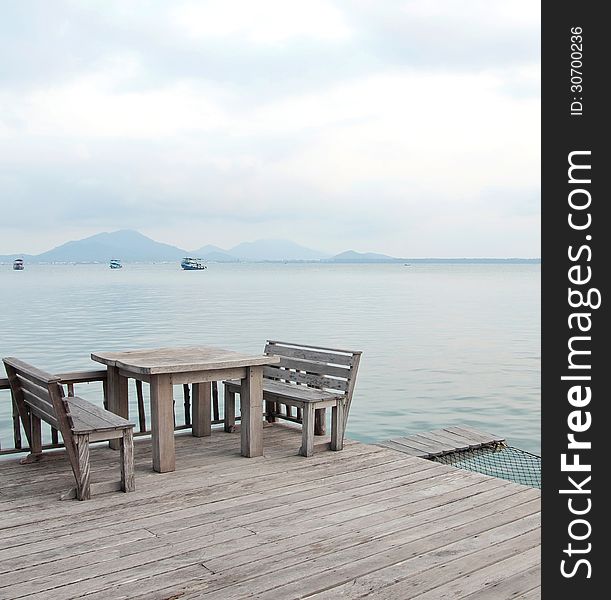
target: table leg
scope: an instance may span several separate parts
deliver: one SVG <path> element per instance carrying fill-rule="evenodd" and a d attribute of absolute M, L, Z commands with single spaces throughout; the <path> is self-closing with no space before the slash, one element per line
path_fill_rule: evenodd
<path fill-rule="evenodd" d="M 193 384 L 192 389 L 192 435 L 196 437 L 211 436 L 211 382 L 203 383 Z"/>
<path fill-rule="evenodd" d="M 108 410 L 126 419 L 129 419 L 128 392 L 128 379 L 119 374 L 119 368 L 108 366 L 107 371 L 107 400 Z M 114 439 L 109 441 L 109 447 L 116 450 L 120 449 L 120 439 Z"/>
<path fill-rule="evenodd" d="M 150 383 L 151 422 L 152 438 L 153 469 L 161 473 L 175 470 L 175 452 L 173 418 L 173 389 L 169 375 L 151 375 Z"/>
<path fill-rule="evenodd" d="M 263 455 L 263 423 L 262 419 L 263 385 L 262 379 L 263 371 L 263 367 L 258 366 L 247 368 L 245 378 L 241 380 L 241 389 L 240 393 L 241 407 L 241 455 L 247 457 L 254 457 Z"/>

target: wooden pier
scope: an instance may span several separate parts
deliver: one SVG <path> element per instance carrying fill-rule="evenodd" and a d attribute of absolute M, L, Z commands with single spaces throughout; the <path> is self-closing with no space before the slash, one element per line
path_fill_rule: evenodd
<path fill-rule="evenodd" d="M 381 442 L 378 444 L 415 457 L 431 459 L 432 458 L 463 451 L 492 447 L 505 444 L 505 438 L 496 435 L 475 430 L 468 427 L 459 427 L 453 426 L 427 432 L 423 432 L 406 437 L 395 438 Z"/>
<path fill-rule="evenodd" d="M 70 467 L 61 449 L 40 463 L 21 465 L 14 456 L 0 460 L 0 600 L 22 598 L 30 600 L 104 599 L 236 599 L 252 597 L 277 600 L 299 598 L 332 600 L 346 598 L 439 600 L 445 598 L 534 599 L 540 596 L 540 492 L 514 483 L 434 463 L 385 447 L 348 441 L 342 452 L 318 451 L 310 459 L 296 455 L 301 430 L 274 423 L 264 428 L 264 456 L 248 459 L 240 456 L 240 435 L 214 430 L 211 437 L 196 438 L 185 433 L 176 436 L 176 471 L 162 474 L 151 471 L 151 441 L 142 437 L 135 443 L 136 491 L 130 494 L 108 493 L 86 502 L 57 500 L 60 493 L 71 484 Z M 91 448 L 92 473 L 103 478 L 118 468 L 118 453 L 105 447 Z"/>

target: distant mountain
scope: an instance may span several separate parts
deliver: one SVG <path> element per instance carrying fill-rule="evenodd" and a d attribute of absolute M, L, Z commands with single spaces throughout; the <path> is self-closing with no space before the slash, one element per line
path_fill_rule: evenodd
<path fill-rule="evenodd" d="M 206 245 L 196 250 L 190 252 L 190 256 L 203 259 L 203 260 L 213 262 L 239 262 L 239 259 L 220 247 L 212 245 Z"/>
<path fill-rule="evenodd" d="M 537 264 L 541 262 L 540 258 L 525 259 L 520 258 L 396 258 L 382 254 L 349 250 L 331 257 L 319 251 L 305 247 L 287 240 L 260 240 L 242 243 L 228 250 L 212 245 L 207 245 L 193 251 L 188 251 L 172 245 L 157 242 L 136 231 L 130 230 L 121 230 L 113 232 L 97 234 L 81 240 L 71 241 L 38 255 L 30 255 L 19 253 L 0 256 L 0 263 L 11 263 L 16 258 L 23 258 L 26 263 L 49 262 L 106 262 L 113 258 L 132 262 L 179 261 L 182 257 L 190 256 L 212 262 L 226 263 L 243 261 L 248 262 L 279 261 L 318 261 L 336 263 L 396 263 L 400 262 L 412 264 Z"/>
<path fill-rule="evenodd" d="M 393 262 L 402 261 L 403 259 L 395 258 L 387 255 L 375 253 L 362 253 L 350 250 L 334 256 L 327 260 L 330 262 L 347 262 L 354 263 L 359 262 L 361 263 L 366 262 Z"/>
<path fill-rule="evenodd" d="M 208 244 L 196 250 L 191 251 L 191 255 L 199 257 L 205 254 L 208 254 L 214 252 L 218 252 L 227 254 L 227 251 L 219 247 L 214 245 Z"/>
<path fill-rule="evenodd" d="M 178 260 L 186 255 L 186 251 L 171 245 L 157 242 L 135 231 L 129 230 L 122 230 L 110 233 L 102 233 L 80 240 L 68 242 L 46 252 L 30 258 L 31 262 L 103 262 L 116 258 L 126 261 L 165 261 Z"/>
<path fill-rule="evenodd" d="M 328 255 L 316 250 L 308 248 L 287 240 L 259 240 L 251 242 L 246 242 L 239 244 L 227 251 L 233 256 L 246 261 L 272 261 L 295 260 L 317 260 L 327 258 Z"/>

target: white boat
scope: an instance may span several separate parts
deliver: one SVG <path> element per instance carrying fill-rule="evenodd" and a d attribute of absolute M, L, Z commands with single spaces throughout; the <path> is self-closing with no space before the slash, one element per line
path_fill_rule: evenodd
<path fill-rule="evenodd" d="M 13 263 L 13 270 L 24 270 L 24 263 L 23 259 L 15 259 Z"/>
<path fill-rule="evenodd" d="M 120 260 L 118 259 L 111 259 L 109 265 L 111 269 L 119 269 L 123 268 L 123 267 Z"/>
<path fill-rule="evenodd" d="M 182 269 L 187 270 L 203 270 L 208 267 L 203 263 L 202 259 L 186 257 L 182 259 L 181 264 Z"/>

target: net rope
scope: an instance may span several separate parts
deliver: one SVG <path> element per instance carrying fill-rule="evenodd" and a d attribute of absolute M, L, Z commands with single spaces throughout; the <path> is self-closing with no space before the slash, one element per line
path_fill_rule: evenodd
<path fill-rule="evenodd" d="M 535 488 L 541 489 L 541 457 L 523 450 L 503 444 L 498 444 L 480 448 L 454 452 L 445 455 L 434 457 L 430 460 L 444 464 L 504 479 Z"/>

